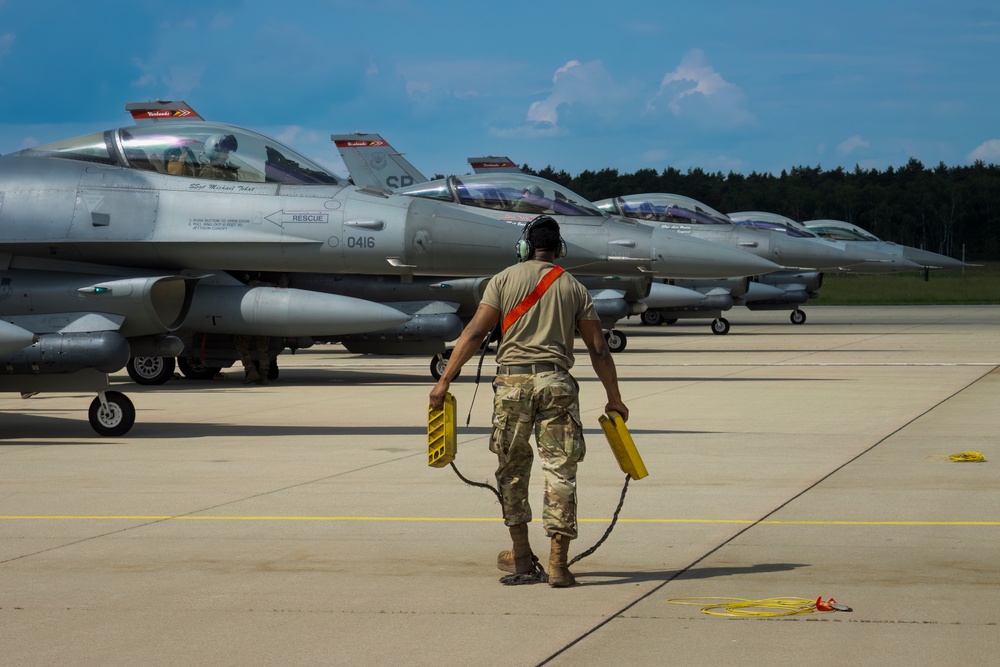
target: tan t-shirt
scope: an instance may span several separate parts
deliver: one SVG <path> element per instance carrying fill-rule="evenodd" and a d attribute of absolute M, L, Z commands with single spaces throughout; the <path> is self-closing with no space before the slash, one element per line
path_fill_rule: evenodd
<path fill-rule="evenodd" d="M 573 347 L 577 320 L 599 320 L 592 298 L 583 285 L 568 273 L 563 273 L 549 288 L 536 303 L 513 324 L 504 335 L 496 356 L 499 364 L 555 363 L 567 370 L 574 365 Z M 501 320 L 530 294 L 542 278 L 555 265 L 537 260 L 529 260 L 506 269 L 492 278 L 487 286 L 482 299 L 482 303 L 501 311 Z"/>

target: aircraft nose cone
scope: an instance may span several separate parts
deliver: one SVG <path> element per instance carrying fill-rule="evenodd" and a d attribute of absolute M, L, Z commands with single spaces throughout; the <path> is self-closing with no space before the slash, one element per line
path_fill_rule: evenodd
<path fill-rule="evenodd" d="M 653 245 L 655 250 L 653 268 L 656 277 L 681 278 L 726 278 L 747 276 L 773 272 L 783 269 L 780 265 L 742 250 L 717 243 L 700 239 L 670 230 L 655 228 L 653 232 Z"/>
<path fill-rule="evenodd" d="M 919 265 L 921 268 L 952 269 L 961 268 L 968 265 L 961 261 L 944 255 L 907 246 L 904 246 L 903 251 L 904 258 Z"/>

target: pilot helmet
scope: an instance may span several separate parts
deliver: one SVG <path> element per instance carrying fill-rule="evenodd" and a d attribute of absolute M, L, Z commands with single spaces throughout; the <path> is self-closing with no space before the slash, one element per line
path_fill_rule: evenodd
<path fill-rule="evenodd" d="M 234 135 L 230 134 L 225 135 L 214 135 L 208 138 L 204 145 L 204 156 L 211 162 L 224 162 L 230 152 L 236 152 L 238 143 Z"/>

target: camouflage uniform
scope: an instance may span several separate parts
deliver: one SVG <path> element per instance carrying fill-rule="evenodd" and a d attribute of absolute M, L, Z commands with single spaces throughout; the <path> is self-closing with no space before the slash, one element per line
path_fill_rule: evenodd
<path fill-rule="evenodd" d="M 533 455 L 530 438 L 534 430 L 544 477 L 543 525 L 548 536 L 563 535 L 571 539 L 577 538 L 577 506 L 576 483 L 577 464 L 584 458 L 585 450 L 579 407 L 579 386 L 568 371 L 574 364 L 573 344 L 577 321 L 598 319 L 592 299 L 584 286 L 569 274 L 557 278 L 538 301 L 508 325 L 497 350 L 498 374 L 494 381 L 494 418 L 490 448 L 498 457 L 497 481 L 503 498 L 505 522 L 509 527 L 531 522 L 532 516 L 528 500 L 528 486 Z M 512 266 L 493 277 L 484 292 L 481 302 L 503 313 L 511 313 L 554 266 L 551 262 L 532 260 Z"/>
<path fill-rule="evenodd" d="M 268 376 L 270 368 L 270 338 L 266 336 L 234 335 L 234 344 L 237 355 L 242 363 L 246 378 L 243 383 L 256 382 L 260 384 L 268 384 Z M 245 283 L 249 287 L 275 287 L 274 283 L 253 279 Z M 255 366 L 251 348 L 251 342 L 255 343 L 258 362 Z"/>
<path fill-rule="evenodd" d="M 266 382 L 270 367 L 269 346 L 269 338 L 265 336 L 234 335 L 234 343 L 236 352 L 242 364 L 247 378 L 259 374 L 260 381 Z M 255 341 L 259 368 L 254 365 L 254 360 L 251 351 L 251 340 Z"/>
<path fill-rule="evenodd" d="M 490 448 L 498 457 L 497 481 L 503 497 L 505 523 L 509 526 L 531 522 L 532 514 L 528 499 L 528 487 L 533 456 L 530 438 L 534 429 L 544 477 L 543 526 L 548 536 L 563 534 L 574 540 L 577 536 L 577 513 L 576 480 L 577 464 L 584 459 L 585 449 L 578 399 L 579 388 L 577 382 L 567 371 L 557 370 L 527 375 L 497 375 L 494 381 L 494 417 Z"/>

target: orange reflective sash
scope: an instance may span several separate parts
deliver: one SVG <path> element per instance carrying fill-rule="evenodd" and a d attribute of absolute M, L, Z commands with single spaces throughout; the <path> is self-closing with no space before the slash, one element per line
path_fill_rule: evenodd
<path fill-rule="evenodd" d="M 529 295 L 504 317 L 502 324 L 502 332 L 504 333 L 526 312 L 536 303 L 547 290 L 564 271 L 560 266 L 553 266 L 542 278 Z"/>

